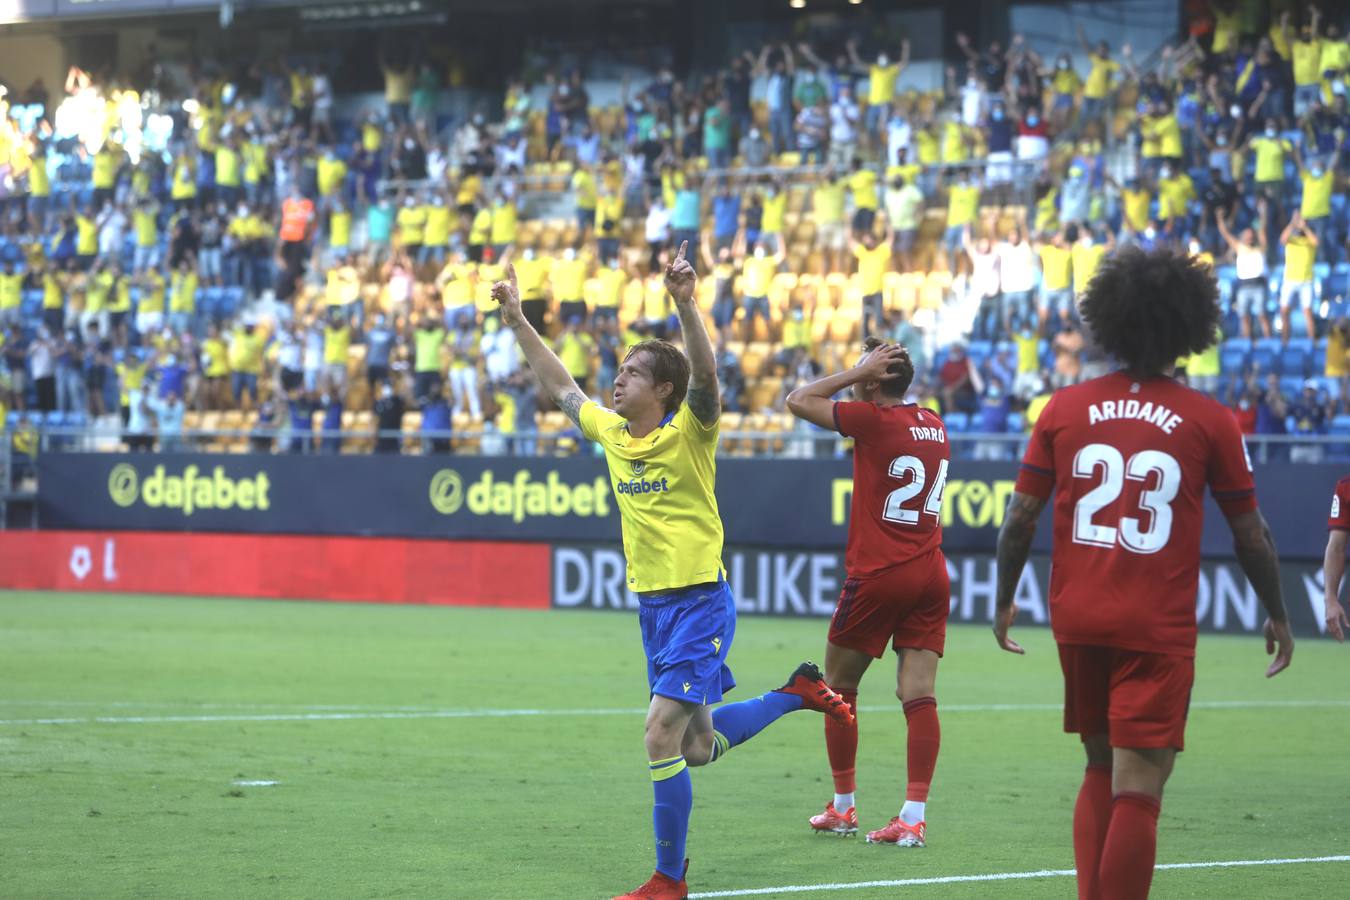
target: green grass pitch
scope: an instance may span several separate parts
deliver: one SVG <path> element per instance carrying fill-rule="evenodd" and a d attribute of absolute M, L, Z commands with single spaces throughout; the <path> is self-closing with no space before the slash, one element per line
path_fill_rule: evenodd
<path fill-rule="evenodd" d="M 641 883 L 651 872 L 650 791 L 638 713 L 576 711 L 640 709 L 647 698 L 635 615 L 618 613 L 530 612 L 178 598 L 0 593 L 0 896 L 7 898 L 241 898 L 605 898 Z M 805 821 L 832 796 L 819 715 L 794 713 L 710 768 L 695 771 L 690 881 L 692 892 L 1072 868 L 1070 811 L 1081 773 L 1081 750 L 1059 727 L 1060 677 L 1048 631 L 1019 629 L 1028 657 L 1001 654 L 984 628 L 953 628 L 938 684 L 944 743 L 929 808 L 929 848 L 909 851 L 810 834 Z M 1344 760 L 1350 729 L 1350 649 L 1312 638 L 1300 641 L 1291 671 L 1267 682 L 1259 639 L 1202 638 L 1188 743 L 1166 797 L 1160 829 L 1160 864 L 1350 854 L 1350 785 Z M 896 811 L 903 779 L 903 717 L 894 698 L 893 662 L 884 660 L 863 684 L 858 794 L 863 827 L 879 827 Z M 1350 892 L 1350 862 L 1158 872 L 1154 896 L 1324 898 Z M 743 618 L 731 656 L 740 699 L 778 685 L 801 659 L 822 656 L 825 622 Z M 1073 897 L 1072 878 L 812 892 L 811 897 Z M 538 710 L 538 715 L 452 716 L 464 710 Z"/>

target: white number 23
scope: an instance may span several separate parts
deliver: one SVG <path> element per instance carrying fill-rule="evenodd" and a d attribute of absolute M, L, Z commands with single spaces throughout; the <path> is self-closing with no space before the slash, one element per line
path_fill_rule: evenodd
<path fill-rule="evenodd" d="M 1092 479 L 1101 471 L 1102 482 L 1080 498 L 1074 509 L 1073 539 L 1077 543 L 1112 548 L 1118 543 L 1128 550 L 1142 554 L 1156 553 L 1168 544 L 1173 522 L 1171 503 L 1177 496 L 1181 483 L 1181 469 L 1175 458 L 1161 451 L 1147 450 L 1134 454 L 1126 461 L 1118 448 L 1103 444 L 1090 444 L 1082 448 L 1073 459 L 1074 478 Z M 1138 517 L 1121 515 L 1117 527 L 1093 523 L 1093 518 L 1100 510 L 1116 501 L 1124 490 L 1124 480 L 1146 482 L 1156 473 L 1156 488 L 1140 492 L 1139 507 L 1150 515 L 1146 527 Z"/>

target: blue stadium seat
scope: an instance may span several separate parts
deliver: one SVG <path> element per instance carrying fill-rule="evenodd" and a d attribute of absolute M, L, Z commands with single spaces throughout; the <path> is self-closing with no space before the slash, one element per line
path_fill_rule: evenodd
<path fill-rule="evenodd" d="M 988 341 L 971 341 L 967 347 L 967 352 L 969 356 L 975 364 L 977 368 L 982 366 L 987 359 L 992 355 L 993 350 L 992 343 Z"/>
<path fill-rule="evenodd" d="M 1025 418 L 1022 413 L 1013 412 L 1009 414 L 1007 422 L 1007 431 L 1010 433 L 1018 433 L 1023 432 L 1026 428 Z"/>
<path fill-rule="evenodd" d="M 21 414 L 17 411 L 12 410 L 7 413 L 5 421 L 6 427 L 11 430 L 17 427 L 21 420 Z"/>
<path fill-rule="evenodd" d="M 1221 371 L 1225 374 L 1241 374 L 1246 368 L 1251 349 L 1251 343 L 1248 339 L 1234 338 L 1223 342 L 1220 352 Z"/>
<path fill-rule="evenodd" d="M 970 422 L 968 414 L 960 411 L 953 411 L 945 414 L 942 418 L 947 430 L 954 433 L 964 432 L 968 430 Z"/>
<path fill-rule="evenodd" d="M 43 421 L 44 425 L 58 427 L 64 425 L 65 413 L 59 410 L 46 412 Z"/>
<path fill-rule="evenodd" d="M 1252 351 L 1250 360 L 1253 367 L 1261 373 L 1268 373 L 1273 370 L 1276 358 L 1281 351 L 1281 339 L 1273 338 L 1260 338 L 1255 341 Z"/>
<path fill-rule="evenodd" d="M 1279 359 L 1280 371 L 1282 375 L 1306 377 L 1309 373 L 1308 371 L 1311 354 L 1311 339 L 1306 338 L 1292 338 L 1286 347 L 1281 351 Z"/>
<path fill-rule="evenodd" d="M 87 417 L 85 412 L 81 411 L 72 411 L 67 414 L 66 419 L 66 425 L 72 427 L 79 427 L 87 424 Z"/>
<path fill-rule="evenodd" d="M 1328 342 L 1326 338 L 1321 338 L 1316 342 L 1313 353 L 1312 362 L 1312 367 L 1313 371 L 1319 374 L 1324 373 L 1327 353 L 1327 348 Z"/>
<path fill-rule="evenodd" d="M 1302 376 L 1292 375 L 1286 375 L 1279 378 L 1280 389 L 1286 398 L 1291 399 L 1297 398 L 1301 396 L 1304 383 L 1306 379 Z"/>

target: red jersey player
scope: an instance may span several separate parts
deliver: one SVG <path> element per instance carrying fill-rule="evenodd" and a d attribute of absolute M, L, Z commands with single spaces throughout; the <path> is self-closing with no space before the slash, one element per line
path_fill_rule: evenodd
<path fill-rule="evenodd" d="M 1343 606 L 1339 603 L 1339 594 L 1344 573 L 1347 536 L 1350 532 L 1350 477 L 1345 477 L 1338 482 L 1334 491 L 1328 523 L 1329 537 L 1325 552 L 1323 573 L 1324 579 L 1325 619 L 1327 632 L 1343 643 L 1346 630 L 1350 629 L 1350 621 Z"/>
<path fill-rule="evenodd" d="M 1146 898 L 1155 861 L 1157 820 L 1162 791 L 1182 743 L 1193 678 L 1203 493 L 1207 484 L 1233 531 L 1236 555 L 1269 616 L 1265 626 L 1268 653 L 1276 654 L 1266 673 L 1272 677 L 1289 664 L 1293 649 L 1280 588 L 1277 552 L 1257 505 L 1249 460 L 1235 418 L 1225 407 L 1169 378 L 1178 358 L 1204 350 L 1212 341 L 1219 316 L 1216 285 L 1208 268 L 1177 252 L 1128 249 L 1103 262 L 1080 305 L 1082 317 L 1104 350 L 1120 362 L 1123 370 L 1056 392 L 1035 425 L 999 540 L 996 637 L 1003 650 L 1024 652 L 1007 634 L 1017 611 L 1013 599 L 1041 511 L 1054 493 L 1050 613 L 1065 680 L 1065 731 L 1081 735 L 1088 766 L 1074 811 L 1074 848 L 1080 898 Z"/>
<path fill-rule="evenodd" d="M 827 377 L 793 391 L 786 400 L 794 415 L 854 439 L 854 486 L 846 560 L 847 577 L 830 627 L 825 657 L 826 681 L 855 710 L 858 684 L 873 659 L 881 658 L 890 644 L 898 654 L 898 691 L 907 721 L 908 781 L 904 806 L 885 828 L 868 833 L 867 842 L 920 847 L 925 845 L 925 806 L 938 754 L 940 734 L 934 689 L 938 661 L 943 652 L 950 601 L 949 576 L 941 547 L 940 508 L 951 453 L 941 418 L 930 411 L 902 401 L 915 374 L 906 349 L 869 339 L 861 361 L 853 369 Z M 826 727 L 826 744 L 835 786 L 835 798 L 809 823 L 816 831 L 852 835 L 859 828 L 854 799 L 857 725 L 854 721 Z M 833 402 L 830 398 L 851 387 L 855 402 Z"/>

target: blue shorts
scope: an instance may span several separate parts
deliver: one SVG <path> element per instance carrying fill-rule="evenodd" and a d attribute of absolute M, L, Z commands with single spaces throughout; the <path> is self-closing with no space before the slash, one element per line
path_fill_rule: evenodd
<path fill-rule="evenodd" d="M 724 581 L 678 590 L 653 599 L 643 598 L 639 618 L 651 693 L 686 702 L 705 705 L 720 702 L 724 694 L 735 686 L 735 680 L 725 662 L 733 641 L 736 623 L 735 602 L 729 585 Z"/>

